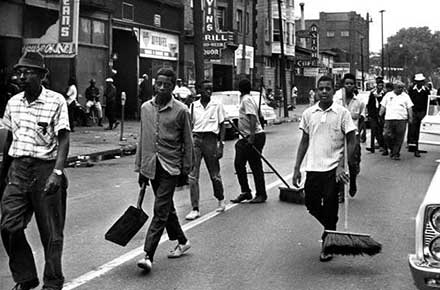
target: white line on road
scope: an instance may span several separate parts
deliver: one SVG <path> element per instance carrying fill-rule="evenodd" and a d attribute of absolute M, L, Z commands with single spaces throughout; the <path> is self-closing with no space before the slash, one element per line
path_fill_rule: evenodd
<path fill-rule="evenodd" d="M 77 288 L 82 285 L 85 284 L 94 279 L 101 276 L 115 268 L 131 260 L 144 253 L 143 246 L 136 248 L 125 254 L 107 263 L 102 265 L 95 270 L 91 271 L 80 276 L 64 284 L 63 290 L 71 290 Z M 188 223 L 182 226 L 183 231 L 185 232 L 209 220 L 222 213 L 220 213 L 213 211 L 198 219 Z M 278 180 L 266 186 L 266 190 L 268 191 L 272 189 L 282 183 L 280 180 Z M 227 204 L 225 211 L 229 210 L 238 205 L 239 204 Z M 160 240 L 159 245 L 166 241 L 168 237 L 165 233 Z M 282 177 L 286 180 L 290 180 L 293 174 L 289 174 L 289 175 Z"/>

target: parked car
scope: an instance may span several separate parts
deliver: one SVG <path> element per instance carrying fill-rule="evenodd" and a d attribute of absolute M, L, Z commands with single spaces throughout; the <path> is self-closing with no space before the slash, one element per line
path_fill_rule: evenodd
<path fill-rule="evenodd" d="M 408 260 L 409 264 L 415 284 L 420 289 L 440 289 L 440 187 L 440 164 L 439 164 L 424 199 L 419 207 L 416 219 L 415 244 L 415 253 L 409 255 Z M 419 147 L 424 144 L 429 145 L 440 145 L 440 100 L 437 96 L 431 95 L 428 103 L 427 114 L 422 121 L 419 143 Z"/>
<path fill-rule="evenodd" d="M 213 100 L 222 103 L 225 109 L 227 119 L 233 121 L 237 126 L 239 117 L 240 91 L 220 91 L 218 92 L 213 92 L 211 98 Z M 262 114 L 264 118 L 264 123 L 266 124 L 274 122 L 276 118 L 276 114 L 273 108 L 267 105 L 267 102 L 265 96 L 262 96 L 260 109 Z M 226 132 L 228 136 L 236 136 L 236 134 L 233 130 L 232 126 L 226 121 Z M 251 91 L 251 95 L 254 99 L 257 105 L 259 103 L 260 93 L 256 91 Z"/>

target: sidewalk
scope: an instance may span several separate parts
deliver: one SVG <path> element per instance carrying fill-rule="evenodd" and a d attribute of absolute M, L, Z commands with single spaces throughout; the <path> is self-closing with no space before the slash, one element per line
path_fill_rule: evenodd
<path fill-rule="evenodd" d="M 137 141 L 139 133 L 140 125 L 140 121 L 124 121 L 124 134 L 123 132 L 124 141 L 120 141 L 120 135 L 121 131 L 119 127 L 113 130 L 103 130 L 107 124 L 102 127 L 75 127 L 75 132 L 71 133 L 70 138 L 70 147 L 68 161 L 68 166 L 92 166 L 93 162 L 113 158 L 116 156 L 130 155 L 135 153 Z M 277 119 L 274 123 L 275 125 L 287 122 L 298 122 L 302 113 L 308 106 L 306 105 L 298 105 L 296 109 L 289 112 L 289 117 L 279 117 L 279 110 L 276 109 Z"/>

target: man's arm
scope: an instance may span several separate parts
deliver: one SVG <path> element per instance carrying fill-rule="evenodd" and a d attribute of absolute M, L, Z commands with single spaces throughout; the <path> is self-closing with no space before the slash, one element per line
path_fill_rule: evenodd
<path fill-rule="evenodd" d="M 6 178 L 7 180 L 8 171 L 13 159 L 12 157 L 8 155 L 8 152 L 12 143 L 12 132 L 8 130 L 6 138 L 3 149 L 3 158 L 1 166 L 0 179 L 0 201 L 7 183 Z"/>
<path fill-rule="evenodd" d="M 408 109 L 407 107 L 408 117 L 408 121 L 409 123 L 413 123 L 413 107 L 409 107 Z"/>
<path fill-rule="evenodd" d="M 253 144 L 255 139 L 255 135 L 257 124 L 257 116 L 250 114 L 246 115 L 249 117 L 250 123 L 250 134 L 247 140 L 250 144 Z"/>
<path fill-rule="evenodd" d="M 185 110 L 182 115 L 183 115 L 183 131 L 184 151 L 183 162 L 182 173 L 184 174 L 188 174 L 191 172 L 193 165 L 193 148 L 192 131 L 189 111 Z"/>
<path fill-rule="evenodd" d="M 66 129 L 62 129 L 58 131 L 58 135 L 57 137 L 58 141 L 57 158 L 55 164 L 54 170 L 63 170 L 66 162 L 70 144 L 70 132 Z M 45 187 L 44 191 L 48 194 L 53 194 L 57 192 L 61 185 L 63 176 L 55 174 L 55 172 L 52 172 L 47 181 Z"/>
<path fill-rule="evenodd" d="M 301 181 L 301 177 L 300 168 L 303 160 L 308 149 L 309 143 L 309 134 L 308 134 L 303 131 L 303 133 L 297 152 L 297 156 L 294 168 L 294 172 L 292 180 L 292 184 L 297 187 L 298 187 L 298 185 Z"/>

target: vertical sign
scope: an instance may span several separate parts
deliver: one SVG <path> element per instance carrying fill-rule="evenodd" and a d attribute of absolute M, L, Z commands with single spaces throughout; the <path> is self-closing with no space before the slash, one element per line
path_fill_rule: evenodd
<path fill-rule="evenodd" d="M 59 42 L 73 42 L 74 23 L 74 0 L 60 0 L 59 23 Z"/>
<path fill-rule="evenodd" d="M 310 30 L 311 45 L 312 55 L 312 66 L 318 66 L 318 59 L 319 59 L 318 55 L 319 51 L 318 36 L 318 27 L 314 24 L 312 24 Z"/>
<path fill-rule="evenodd" d="M 212 34 L 216 32 L 215 25 L 215 16 L 214 14 L 215 0 L 206 0 L 205 5 L 205 33 L 208 34 Z"/>

